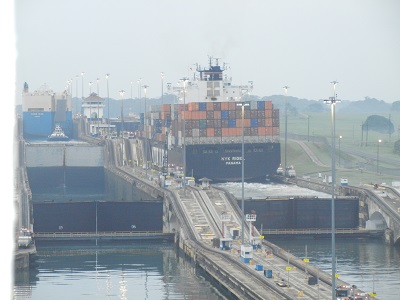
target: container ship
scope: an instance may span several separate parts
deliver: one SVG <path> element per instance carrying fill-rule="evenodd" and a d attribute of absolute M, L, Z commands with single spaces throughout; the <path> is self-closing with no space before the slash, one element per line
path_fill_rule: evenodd
<path fill-rule="evenodd" d="M 250 101 L 250 94 L 253 88 L 252 81 L 247 85 L 233 85 L 231 78 L 225 75 L 226 65 L 220 66 L 218 60 L 210 57 L 207 69 L 197 65 L 192 77 L 181 79 L 178 87 L 168 86 L 168 91 L 177 95 L 178 103 L 157 105 L 152 105 L 149 111 L 142 116 L 143 129 L 140 134 L 145 142 L 145 161 L 149 161 L 154 165 L 162 167 L 163 175 L 167 174 L 166 170 L 172 166 L 176 169 L 185 170 L 185 176 L 192 177 L 197 181 L 206 178 L 216 182 L 233 182 L 242 180 L 242 145 L 244 149 L 244 179 L 248 182 L 265 182 L 268 176 L 275 174 L 280 164 L 279 119 L 279 110 L 274 108 L 272 102 L 268 100 L 258 101 Z"/>
<path fill-rule="evenodd" d="M 72 137 L 72 101 L 71 96 L 66 90 L 61 93 L 56 93 L 45 84 L 38 89 L 30 93 L 28 85 L 25 81 L 22 96 L 23 128 L 23 134 L 25 139 L 47 139 L 54 131 L 58 124 L 67 137 Z"/>

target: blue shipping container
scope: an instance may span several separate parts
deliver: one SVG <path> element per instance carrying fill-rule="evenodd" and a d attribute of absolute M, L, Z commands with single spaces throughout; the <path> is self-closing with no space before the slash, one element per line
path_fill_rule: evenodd
<path fill-rule="evenodd" d="M 221 113 L 221 119 L 228 119 L 229 117 L 229 111 L 225 110 L 222 110 Z"/>
<path fill-rule="evenodd" d="M 229 128 L 235 128 L 236 126 L 236 119 L 229 119 L 228 124 Z"/>
<path fill-rule="evenodd" d="M 258 127 L 258 120 L 256 119 L 251 119 L 251 127 Z"/>
<path fill-rule="evenodd" d="M 206 111 L 206 102 L 200 102 L 199 105 L 199 110 L 202 111 Z"/>

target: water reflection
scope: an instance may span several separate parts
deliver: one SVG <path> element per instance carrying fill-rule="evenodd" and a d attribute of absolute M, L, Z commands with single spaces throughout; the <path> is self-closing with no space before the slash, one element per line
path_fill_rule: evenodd
<path fill-rule="evenodd" d="M 38 253 L 36 261 L 38 266 L 27 271 L 16 273 L 15 280 L 14 299 L 169 299 L 230 299 L 224 296 L 202 277 L 198 273 L 192 264 L 178 257 L 174 245 L 167 243 L 132 243 L 121 245 L 112 243 L 95 245 L 85 244 L 64 245 L 46 244 L 38 245 Z"/>

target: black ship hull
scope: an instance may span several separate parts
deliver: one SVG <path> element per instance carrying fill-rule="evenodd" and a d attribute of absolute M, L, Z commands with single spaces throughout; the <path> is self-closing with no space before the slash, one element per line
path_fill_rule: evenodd
<path fill-rule="evenodd" d="M 221 144 L 189 145 L 186 146 L 186 176 L 191 176 L 198 180 L 205 177 L 210 179 L 214 182 L 233 182 L 242 180 L 242 144 L 238 143 Z M 280 143 L 246 143 L 244 146 L 244 180 L 247 182 L 264 182 L 269 175 L 275 174 L 280 162 Z M 183 149 L 179 146 L 168 151 L 168 163 L 182 166 L 184 160 Z"/>

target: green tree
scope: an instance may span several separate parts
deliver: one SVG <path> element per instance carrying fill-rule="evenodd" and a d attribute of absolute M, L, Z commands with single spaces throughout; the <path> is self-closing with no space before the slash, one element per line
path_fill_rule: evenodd
<path fill-rule="evenodd" d="M 391 107 L 391 111 L 398 112 L 400 112 L 400 101 L 396 101 L 392 103 Z"/>
<path fill-rule="evenodd" d="M 394 144 L 394 153 L 395 153 L 400 155 L 400 140 L 397 140 Z"/>
<path fill-rule="evenodd" d="M 394 131 L 394 126 L 392 122 L 387 118 L 382 116 L 376 115 L 372 115 L 367 118 L 367 119 L 363 124 L 362 126 L 363 130 L 368 131 L 374 131 L 382 133 L 393 133 Z"/>

